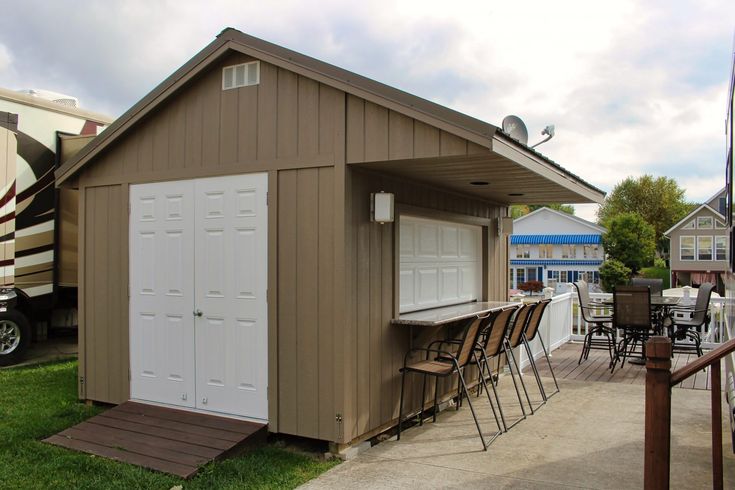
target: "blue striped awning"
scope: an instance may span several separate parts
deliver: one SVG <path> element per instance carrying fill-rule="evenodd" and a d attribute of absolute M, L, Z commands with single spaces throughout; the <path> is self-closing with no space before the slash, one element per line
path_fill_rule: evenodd
<path fill-rule="evenodd" d="M 540 266 L 556 266 L 577 265 L 594 266 L 599 265 L 603 262 L 601 259 L 593 260 L 578 260 L 572 259 L 568 260 L 550 259 L 510 259 L 510 265 Z"/>
<path fill-rule="evenodd" d="M 560 234 L 558 235 L 511 235 L 511 245 L 522 244 L 601 244 L 601 234 Z"/>

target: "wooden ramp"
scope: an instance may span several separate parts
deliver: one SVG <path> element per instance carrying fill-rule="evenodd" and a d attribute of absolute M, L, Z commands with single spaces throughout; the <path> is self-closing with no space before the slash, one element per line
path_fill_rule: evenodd
<path fill-rule="evenodd" d="M 201 466 L 209 462 L 265 443 L 267 436 L 267 425 L 204 414 L 166 408 L 134 402 L 126 402 L 48 438 L 44 442 L 136 465 L 186 478 L 193 476 Z"/>

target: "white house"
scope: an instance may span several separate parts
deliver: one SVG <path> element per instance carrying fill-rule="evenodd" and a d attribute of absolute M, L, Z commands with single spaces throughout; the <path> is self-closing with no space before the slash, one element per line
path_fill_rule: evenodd
<path fill-rule="evenodd" d="M 599 284 L 599 267 L 604 259 L 604 252 L 601 241 L 601 235 L 607 231 L 603 227 L 575 216 L 544 207 L 515 220 L 509 248 L 510 272 L 510 289 L 516 289 L 524 282 L 532 280 L 542 281 L 545 286 L 554 286 L 558 283 L 566 283 L 583 279 L 592 284 Z"/>

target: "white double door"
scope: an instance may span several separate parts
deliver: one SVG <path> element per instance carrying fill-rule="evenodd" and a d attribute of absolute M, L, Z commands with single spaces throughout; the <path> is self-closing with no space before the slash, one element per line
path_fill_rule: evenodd
<path fill-rule="evenodd" d="M 130 304 L 131 398 L 135 399 L 267 420 L 267 174 L 247 174 L 234 176 L 134 185 L 130 186 Z"/>

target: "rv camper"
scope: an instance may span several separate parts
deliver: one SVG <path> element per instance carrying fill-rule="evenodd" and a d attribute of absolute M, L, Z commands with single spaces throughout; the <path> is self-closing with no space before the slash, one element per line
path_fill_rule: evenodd
<path fill-rule="evenodd" d="M 32 340 L 44 339 L 48 328 L 59 326 L 76 327 L 77 278 L 76 273 L 77 234 L 76 229 L 78 199 L 75 190 L 55 190 L 54 172 L 61 162 L 72 155 L 112 121 L 106 117 L 79 109 L 77 98 L 40 90 L 14 91 L 0 88 L 0 365 L 11 365 L 19 361 Z"/>

